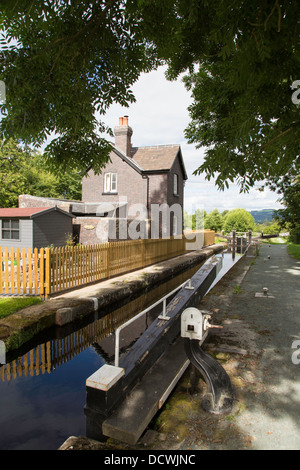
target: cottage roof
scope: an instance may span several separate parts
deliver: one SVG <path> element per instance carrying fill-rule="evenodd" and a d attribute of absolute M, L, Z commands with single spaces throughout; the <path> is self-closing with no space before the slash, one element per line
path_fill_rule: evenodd
<path fill-rule="evenodd" d="M 150 172 L 169 171 L 172 167 L 178 154 L 183 171 L 184 179 L 187 179 L 187 176 L 182 157 L 181 152 L 180 145 L 159 145 L 161 146 L 139 147 L 133 147 L 131 151 L 131 156 L 134 161 L 144 170 L 142 171 Z"/>
<path fill-rule="evenodd" d="M 42 213 L 50 212 L 54 210 L 58 211 L 62 213 L 71 217 L 75 217 L 73 215 L 56 207 L 28 207 L 24 208 L 0 208 L 0 218 L 33 218 L 43 214 Z"/>

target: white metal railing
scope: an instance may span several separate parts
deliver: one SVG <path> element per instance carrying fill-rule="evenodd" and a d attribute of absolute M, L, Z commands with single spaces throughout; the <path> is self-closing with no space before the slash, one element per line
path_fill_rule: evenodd
<path fill-rule="evenodd" d="M 120 331 L 133 322 L 162 302 L 163 302 L 163 314 L 158 316 L 159 319 L 167 321 L 170 318 L 166 314 L 166 309 L 167 307 L 166 302 L 167 298 L 179 290 L 184 286 L 186 286 L 186 289 L 193 289 L 190 278 L 183 283 L 160 299 L 144 310 L 130 319 L 126 322 L 117 328 L 115 332 L 115 366 L 118 367 L 119 365 L 119 345 Z M 185 285 L 188 283 L 188 286 Z"/>

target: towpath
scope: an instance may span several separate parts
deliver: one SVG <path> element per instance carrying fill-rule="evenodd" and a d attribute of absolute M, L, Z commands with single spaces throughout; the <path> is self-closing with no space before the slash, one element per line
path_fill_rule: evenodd
<path fill-rule="evenodd" d="M 274 245 L 263 244 L 257 257 L 254 251 L 240 261 L 212 290 L 203 300 L 198 307 L 213 312 L 213 323 L 222 325 L 223 329 L 213 329 L 203 347 L 219 360 L 229 375 L 237 392 L 237 399 L 230 415 L 224 416 L 212 415 L 202 410 L 201 403 L 205 390 L 205 383 L 200 378 L 195 392 L 191 393 L 189 369 L 168 400 L 166 405 L 156 420 L 134 448 L 123 445 L 124 449 L 163 450 L 252 450 L 300 450 L 300 444 L 300 261 L 288 256 L 286 245 Z M 122 445 L 110 439 L 105 445 L 92 442 L 84 438 L 76 438 L 65 444 L 63 448 L 84 449 L 88 448 L 121 449 Z M 263 287 L 268 288 L 268 295 L 263 294 Z"/>
<path fill-rule="evenodd" d="M 206 347 L 211 349 L 222 361 L 222 352 L 225 367 L 238 391 L 238 400 L 231 415 L 216 420 L 212 427 L 213 436 L 205 430 L 205 422 L 194 423 L 200 432 L 194 439 L 187 435 L 184 444 L 185 448 L 190 447 L 194 449 L 210 448 L 227 449 L 257 449 L 261 450 L 300 449 L 300 268 L 300 261 L 293 258 L 288 255 L 286 246 L 262 244 L 259 255 L 249 265 L 249 269 L 241 283 L 228 279 L 230 292 L 224 294 L 221 283 L 201 306 L 216 310 L 216 320 L 223 324 L 224 328 L 211 337 Z M 263 294 L 263 287 L 268 288 L 267 295 Z"/>

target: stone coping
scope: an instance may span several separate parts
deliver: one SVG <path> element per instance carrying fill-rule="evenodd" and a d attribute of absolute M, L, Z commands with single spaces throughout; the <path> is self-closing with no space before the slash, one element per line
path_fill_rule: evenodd
<path fill-rule="evenodd" d="M 62 326 L 73 321 L 110 305 L 116 305 L 147 290 L 151 287 L 166 281 L 214 255 L 224 250 L 227 244 L 212 245 L 197 251 L 190 252 L 172 259 L 161 262 L 142 269 L 77 289 L 46 300 L 41 304 L 34 305 L 18 311 L 18 312 L 0 320 L 0 340 L 4 341 L 6 346 L 6 352 L 19 348 L 25 343 L 44 330 L 54 326 Z"/>

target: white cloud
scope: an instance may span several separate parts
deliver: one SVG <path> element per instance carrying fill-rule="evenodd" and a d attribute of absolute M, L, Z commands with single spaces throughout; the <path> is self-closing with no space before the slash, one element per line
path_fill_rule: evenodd
<path fill-rule="evenodd" d="M 129 115 L 129 123 L 133 130 L 132 142 L 134 146 L 158 145 L 163 144 L 180 144 L 188 176 L 188 180 L 185 186 L 185 209 L 191 212 L 194 208 L 202 207 L 208 212 L 217 207 L 220 211 L 241 207 L 248 210 L 267 209 L 277 209 L 281 205 L 277 202 L 278 196 L 274 193 L 268 190 L 261 192 L 254 188 L 247 194 L 240 194 L 237 185 L 230 185 L 229 189 L 222 192 L 218 191 L 213 181 L 207 182 L 204 175 L 194 176 L 193 172 L 203 163 L 204 149 L 197 149 L 194 145 L 188 144 L 184 136 L 184 131 L 189 122 L 189 116 L 188 109 L 191 99 L 181 80 L 170 82 L 166 80 L 164 74 L 165 68 L 161 67 L 157 70 L 141 76 L 139 81 L 131 88 L 137 101 L 128 108 L 113 104 L 104 118 L 105 123 L 113 129 L 118 123 L 118 118 L 125 115 Z"/>

